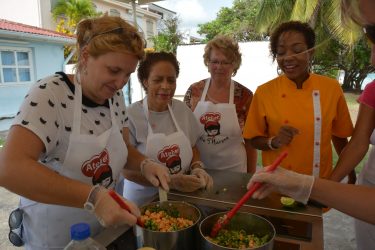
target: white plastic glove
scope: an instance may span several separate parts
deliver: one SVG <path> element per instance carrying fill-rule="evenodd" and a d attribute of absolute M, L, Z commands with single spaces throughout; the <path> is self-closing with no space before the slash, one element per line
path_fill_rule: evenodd
<path fill-rule="evenodd" d="M 301 174 L 279 167 L 272 172 L 266 172 L 266 168 L 259 171 L 251 178 L 247 186 L 248 189 L 251 186 L 253 182 L 259 182 L 264 184 L 254 193 L 252 197 L 258 199 L 262 199 L 269 195 L 271 192 L 276 191 L 283 194 L 288 196 L 302 203 L 306 204 L 310 196 L 312 187 L 314 182 L 314 177 L 312 176 Z"/>
<path fill-rule="evenodd" d="M 141 169 L 141 173 L 150 183 L 156 187 L 161 186 L 164 190 L 169 191 L 169 187 L 168 183 L 171 181 L 170 176 L 168 169 L 164 166 L 151 159 L 146 159 L 141 162 L 140 169 Z"/>
<path fill-rule="evenodd" d="M 116 227 L 127 224 L 131 226 L 136 224 L 137 218 L 141 215 L 140 211 L 137 206 L 137 205 L 130 201 L 123 198 L 122 196 L 118 195 L 121 199 L 123 199 L 130 209 L 132 213 L 130 213 L 125 209 L 121 208 L 119 204 L 109 195 L 109 191 L 105 188 L 101 188 L 96 197 L 94 213 L 98 220 L 100 224 L 104 227 L 112 227 L 116 228 Z"/>
<path fill-rule="evenodd" d="M 190 174 L 193 175 L 197 176 L 201 181 L 201 188 L 205 188 L 206 189 L 211 190 L 213 186 L 213 180 L 211 176 L 202 168 L 196 168 L 192 169 Z"/>
<path fill-rule="evenodd" d="M 171 189 L 174 189 L 183 192 L 193 192 L 197 190 L 202 187 L 202 182 L 200 178 L 194 175 L 176 174 L 172 175 L 171 176 L 171 181 L 170 185 Z"/>

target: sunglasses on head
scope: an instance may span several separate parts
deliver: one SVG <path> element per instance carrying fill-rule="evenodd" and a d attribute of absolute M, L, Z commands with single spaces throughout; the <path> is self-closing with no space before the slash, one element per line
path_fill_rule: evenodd
<path fill-rule="evenodd" d="M 365 35 L 366 33 L 367 38 L 374 44 L 375 44 L 375 25 L 367 25 L 363 28 Z"/>
<path fill-rule="evenodd" d="M 123 27 L 116 27 L 118 28 L 110 29 L 110 30 L 99 33 L 93 35 L 87 40 L 86 44 L 88 44 L 90 42 L 96 37 L 108 34 L 126 34 L 133 39 L 142 39 L 145 47 L 147 43 L 147 42 L 141 35 L 135 32 L 130 31 L 126 31 Z"/>

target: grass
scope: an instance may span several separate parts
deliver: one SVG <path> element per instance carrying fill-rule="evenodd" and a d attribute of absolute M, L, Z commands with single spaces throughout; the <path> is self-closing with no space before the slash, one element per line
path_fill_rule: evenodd
<path fill-rule="evenodd" d="M 345 97 L 353 124 L 355 124 L 358 112 L 359 105 L 357 101 L 357 99 L 359 96 L 359 94 L 353 93 L 344 93 Z M 368 152 L 362 160 L 357 166 L 355 170 L 358 174 L 361 171 L 364 165 L 368 158 L 369 152 Z M 333 166 L 335 166 L 337 162 L 338 158 L 338 156 L 332 145 L 333 157 Z M 260 166 L 262 165 L 261 153 L 260 149 L 258 152 L 258 156 L 257 165 Z"/>
<path fill-rule="evenodd" d="M 1 137 L 0 140 L 0 148 L 2 148 L 5 142 Z"/>

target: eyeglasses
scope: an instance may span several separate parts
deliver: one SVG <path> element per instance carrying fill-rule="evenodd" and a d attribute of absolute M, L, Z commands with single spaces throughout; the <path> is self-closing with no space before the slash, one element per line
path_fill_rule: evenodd
<path fill-rule="evenodd" d="M 21 209 L 17 208 L 11 212 L 8 222 L 10 230 L 8 237 L 10 242 L 15 246 L 19 247 L 24 245 L 24 242 L 22 238 L 23 216 L 23 212 Z"/>
<path fill-rule="evenodd" d="M 375 44 L 375 25 L 366 25 L 363 29 L 364 32 L 369 40 L 374 44 Z"/>
<path fill-rule="evenodd" d="M 214 66 L 219 66 L 219 65 L 223 66 L 227 66 L 232 65 L 232 62 L 224 61 L 217 61 L 215 60 L 211 61 L 210 59 L 209 63 Z"/>

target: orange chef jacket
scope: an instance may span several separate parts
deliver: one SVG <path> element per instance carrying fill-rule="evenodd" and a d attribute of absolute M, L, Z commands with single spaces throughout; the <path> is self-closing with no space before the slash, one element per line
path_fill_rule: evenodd
<path fill-rule="evenodd" d="M 318 176 L 326 178 L 331 174 L 332 168 L 332 155 L 331 136 L 345 138 L 351 136 L 353 130 L 353 126 L 343 92 L 338 82 L 334 79 L 315 74 L 310 74 L 310 76 L 303 84 L 302 89 L 297 89 L 296 84 L 284 75 L 278 77 L 258 87 L 252 101 L 245 125 L 243 134 L 244 138 L 249 139 L 259 136 L 271 137 L 277 135 L 280 127 L 283 125 L 288 125 L 299 129 L 299 134 L 294 137 L 291 143 L 276 150 L 272 150 L 262 151 L 262 160 L 264 166 L 270 165 L 282 150 L 288 150 L 288 156 L 280 166 L 300 173 Z"/>

